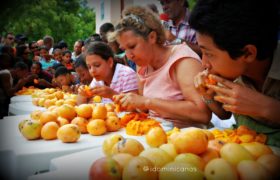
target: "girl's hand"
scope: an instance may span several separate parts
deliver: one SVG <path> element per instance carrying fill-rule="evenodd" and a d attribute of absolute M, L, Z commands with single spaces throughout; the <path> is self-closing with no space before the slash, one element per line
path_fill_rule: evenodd
<path fill-rule="evenodd" d="M 89 98 L 93 96 L 92 89 L 91 89 L 86 85 L 82 85 L 78 87 L 78 95 L 83 96 Z"/>
<path fill-rule="evenodd" d="M 118 93 L 109 87 L 107 86 L 97 86 L 93 88 L 92 91 L 93 95 L 98 95 L 102 97 L 108 98 L 112 98 L 114 95 L 118 94 Z"/>
<path fill-rule="evenodd" d="M 239 84 L 214 75 L 210 75 L 210 77 L 217 81 L 220 85 L 207 85 L 208 88 L 216 92 L 217 95 L 213 98 L 217 101 L 223 104 L 223 108 L 227 111 L 234 113 L 253 116 L 258 116 L 258 114 L 261 108 L 265 108 L 261 103 L 265 101 L 266 97 L 266 96 L 254 90 Z"/>

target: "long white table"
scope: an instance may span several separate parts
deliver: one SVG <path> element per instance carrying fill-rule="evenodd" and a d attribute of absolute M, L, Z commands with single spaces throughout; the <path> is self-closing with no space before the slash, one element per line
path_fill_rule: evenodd
<path fill-rule="evenodd" d="M 93 148 L 100 147 L 105 139 L 114 133 L 108 133 L 104 135 L 100 136 L 94 136 L 87 134 L 82 134 L 78 142 L 76 143 L 63 143 L 59 140 L 46 141 L 41 139 L 42 140 L 37 140 L 29 141 L 24 138 L 18 130 L 18 126 L 19 122 L 25 119 L 30 119 L 30 115 L 20 115 L 18 116 L 9 116 L 0 121 L 0 137 L 1 141 L 0 148 L 0 157 L 2 166 L 0 170 L 5 173 L 5 176 L 9 179 L 27 179 L 27 177 L 39 172 L 49 171 L 50 160 L 57 157 L 73 153 L 84 150 Z M 125 137 L 130 137 L 126 134 L 124 129 L 122 129 L 117 132 L 113 132 L 120 134 Z M 164 126 L 164 130 L 169 130 L 173 128 L 173 126 Z M 141 141 L 145 141 L 143 136 L 139 138 L 144 140 Z M 169 123 L 162 123 L 166 125 Z M 2 169 L 6 170 L 2 171 Z"/>
<path fill-rule="evenodd" d="M 32 102 L 32 96 L 30 95 L 16 95 L 18 96 L 13 96 L 11 99 L 11 103 L 22 102 Z"/>
<path fill-rule="evenodd" d="M 44 110 L 47 110 L 43 107 L 41 107 L 33 105 L 31 101 L 27 101 L 25 102 L 18 102 L 10 103 L 9 106 L 9 115 L 20 115 L 29 114 L 36 110 L 46 111 Z"/>

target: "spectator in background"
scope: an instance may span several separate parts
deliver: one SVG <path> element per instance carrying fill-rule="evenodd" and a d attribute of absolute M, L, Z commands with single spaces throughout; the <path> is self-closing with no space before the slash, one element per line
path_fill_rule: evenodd
<path fill-rule="evenodd" d="M 93 34 L 88 38 L 84 41 L 84 46 L 82 48 L 82 52 L 85 52 L 89 44 L 93 42 L 100 41 L 98 42 L 102 41 L 101 36 L 99 34 L 95 33 L 96 34 Z"/>
<path fill-rule="evenodd" d="M 65 66 L 62 66 L 58 67 L 55 71 L 55 78 L 54 80 L 57 86 L 63 90 L 68 91 L 72 91 L 71 86 L 77 84 L 78 82 L 76 78 L 72 75 L 70 71 L 69 72 Z"/>
<path fill-rule="evenodd" d="M 51 73 L 52 72 L 51 69 L 55 63 L 55 60 L 53 60 L 51 55 L 49 55 L 48 50 L 46 46 L 41 46 L 40 49 L 40 57 L 41 57 L 39 61 L 42 65 L 42 69 L 47 71 Z"/>
<path fill-rule="evenodd" d="M 21 34 L 17 34 L 15 37 L 16 46 L 25 45 L 27 44 L 28 39 L 25 35 Z"/>
<path fill-rule="evenodd" d="M 78 57 L 74 64 L 75 70 L 78 75 L 80 83 L 80 84 L 85 85 L 89 85 L 91 82 L 93 78 L 92 77 L 90 74 L 87 66 L 83 55 L 82 55 Z"/>
<path fill-rule="evenodd" d="M 37 42 L 38 47 L 40 47 L 44 45 L 44 43 L 43 39 L 39 39 Z"/>
<path fill-rule="evenodd" d="M 28 68 L 30 69 L 32 65 L 32 61 L 33 60 L 29 59 L 30 51 L 28 47 L 29 46 L 24 45 L 26 44 L 22 44 L 16 47 L 16 53 L 18 58 L 26 64 L 27 64 Z"/>
<path fill-rule="evenodd" d="M 9 56 L 10 58 L 12 67 L 14 66 L 17 61 L 16 55 L 13 53 L 17 50 L 13 50 L 16 48 L 13 48 L 9 45 L 6 45 L 2 46 L 0 54 L 5 54 Z"/>
<path fill-rule="evenodd" d="M 42 66 L 40 62 L 33 62 L 31 69 L 31 74 L 33 74 L 37 76 L 33 83 L 35 87 L 41 88 L 40 89 L 53 87 L 51 83 L 52 81 L 53 76 L 49 73 L 46 71 L 42 70 Z"/>
<path fill-rule="evenodd" d="M 4 118 L 2 117 L 8 115 L 8 110 L 10 102 L 10 98 L 28 82 L 32 79 L 33 81 L 32 76 L 28 76 L 28 68 L 26 64 L 22 62 L 16 63 L 15 67 L 13 69 L 9 70 L 10 65 L 6 65 L 10 63 L 8 62 L 3 62 L 9 60 L 9 56 L 6 56 L 7 59 L 1 58 L 0 65 L 0 114 L 0 118 Z M 17 79 L 16 83 L 14 85 L 14 79 Z"/>
<path fill-rule="evenodd" d="M 40 51 L 38 45 L 36 41 L 33 41 L 29 43 L 29 48 L 31 53 L 30 56 L 32 61 L 35 62 L 39 62 L 40 58 Z"/>
<path fill-rule="evenodd" d="M 73 64 L 73 60 L 71 58 L 71 51 L 67 50 L 65 51 L 63 51 L 62 54 L 62 64 L 70 71 L 74 71 Z"/>
<path fill-rule="evenodd" d="M 63 51 L 61 52 L 68 50 L 68 44 L 63 40 L 59 41 L 60 42 L 56 45 L 58 45 L 58 49 L 59 48 Z"/>
<path fill-rule="evenodd" d="M 8 32 L 4 37 L 3 45 L 5 45 L 13 47 L 15 42 L 15 37 L 13 33 L 12 32 Z"/>
<path fill-rule="evenodd" d="M 53 59 L 56 61 L 55 64 L 63 62 L 62 61 L 62 50 L 60 48 L 56 48 L 55 50 L 54 48 L 53 55 Z"/>
<path fill-rule="evenodd" d="M 79 40 L 75 42 L 74 45 L 74 50 L 72 54 L 72 60 L 75 61 L 76 61 L 76 59 L 80 56 L 82 52 L 82 48 L 84 45 L 84 41 L 80 40 Z"/>
<path fill-rule="evenodd" d="M 163 12 L 168 15 L 169 19 L 168 24 L 168 29 L 166 32 L 166 36 L 167 40 L 166 44 L 178 44 L 185 43 L 191 47 L 196 53 L 200 55 L 202 53 L 201 52 L 197 44 L 196 38 L 195 35 L 195 30 L 191 28 L 189 24 L 190 10 L 188 9 L 189 5 L 187 0 L 160 0 L 160 2 L 162 6 Z"/>
<path fill-rule="evenodd" d="M 45 46 L 47 50 L 49 55 L 52 55 L 53 51 L 54 40 L 52 36 L 46 35 L 43 39 L 44 46 Z"/>
<path fill-rule="evenodd" d="M 113 51 L 115 55 L 115 60 L 119 63 L 126 65 L 130 67 L 135 71 L 136 71 L 136 65 L 133 61 L 129 60 L 126 56 L 125 51 L 121 50 L 119 46 L 120 46 L 112 32 L 109 32 L 107 35 L 108 44 L 111 48 Z"/>
<path fill-rule="evenodd" d="M 107 39 L 107 34 L 108 32 L 112 32 L 114 31 L 114 27 L 112 23 L 107 22 L 107 23 L 102 24 L 100 27 L 99 31 L 102 41 L 106 43 L 108 42 Z"/>

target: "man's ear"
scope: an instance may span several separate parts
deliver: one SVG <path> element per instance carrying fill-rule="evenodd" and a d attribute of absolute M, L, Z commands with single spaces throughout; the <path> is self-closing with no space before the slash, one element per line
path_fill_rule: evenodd
<path fill-rule="evenodd" d="M 244 55 L 244 60 L 249 63 L 255 61 L 256 59 L 257 53 L 257 49 L 255 45 L 249 45 L 251 44 L 247 45 L 243 48 L 244 53 L 243 57 Z"/>
<path fill-rule="evenodd" d="M 148 37 L 148 41 L 152 43 L 152 44 L 156 44 L 157 38 L 157 33 L 154 31 L 153 31 L 149 33 Z"/>

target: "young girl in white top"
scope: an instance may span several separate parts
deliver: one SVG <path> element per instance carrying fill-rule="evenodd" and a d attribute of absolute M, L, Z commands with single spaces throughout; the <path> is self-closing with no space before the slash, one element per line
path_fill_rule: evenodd
<path fill-rule="evenodd" d="M 129 67 L 121 64 L 116 63 L 114 60 L 114 54 L 112 50 L 106 43 L 100 42 L 94 42 L 88 46 L 85 56 L 86 56 L 86 63 L 88 67 L 90 73 L 93 78 L 93 80 L 90 85 L 92 96 L 98 95 L 107 98 L 112 99 L 113 96 L 120 93 L 124 93 L 131 92 L 138 93 L 138 79 L 137 75 L 135 71 Z M 90 99 L 86 94 L 86 93 L 83 89 L 85 88 L 79 88 L 78 97 L 78 104 L 85 103 Z"/>

